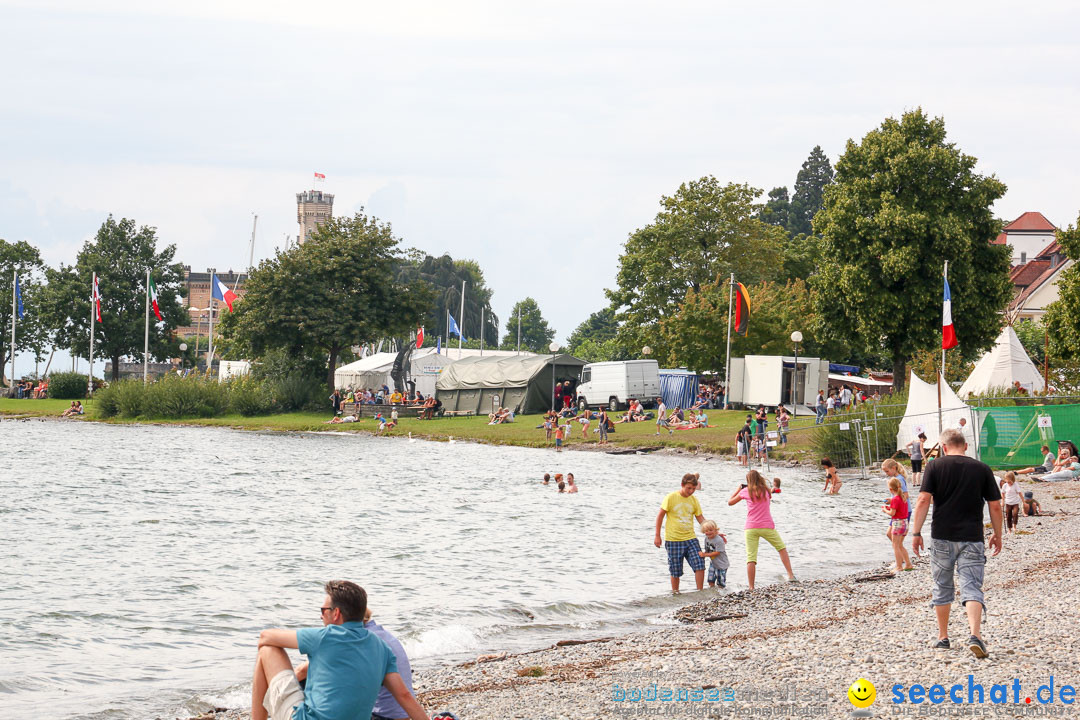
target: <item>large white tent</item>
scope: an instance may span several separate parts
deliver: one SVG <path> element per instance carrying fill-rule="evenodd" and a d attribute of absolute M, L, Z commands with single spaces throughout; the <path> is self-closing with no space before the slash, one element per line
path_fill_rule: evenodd
<path fill-rule="evenodd" d="M 939 436 L 938 426 L 938 385 L 923 381 L 911 371 L 908 386 L 908 403 L 897 433 L 897 449 L 901 450 L 922 432 L 926 434 L 928 448 L 936 444 Z M 960 428 L 960 418 L 966 419 L 967 426 L 964 432 L 968 440 L 968 455 L 977 458 L 974 437 L 974 428 L 970 409 L 957 395 L 948 384 L 943 382 L 941 386 L 941 429 Z"/>
<path fill-rule="evenodd" d="M 962 398 L 983 394 L 994 388 L 1012 389 L 1017 382 L 1030 393 L 1041 392 L 1044 387 L 1043 377 L 1026 352 L 1012 326 L 1006 326 L 997 339 L 993 348 L 980 359 L 972 372 L 961 387 L 958 394 Z"/>
<path fill-rule="evenodd" d="M 479 357 L 531 356 L 535 353 L 511 351 L 445 348 L 439 353 L 431 347 L 413 351 L 411 356 L 410 375 L 418 390 L 425 396 L 435 393 L 437 381 L 445 367 L 462 358 Z M 335 369 L 335 386 L 341 390 L 366 388 L 377 389 L 384 385 L 393 388 L 394 384 L 391 373 L 397 352 L 383 352 L 373 354 Z"/>

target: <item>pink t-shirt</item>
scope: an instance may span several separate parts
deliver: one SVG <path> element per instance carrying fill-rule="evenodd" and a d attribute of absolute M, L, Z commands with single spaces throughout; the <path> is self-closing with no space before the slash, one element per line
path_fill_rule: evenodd
<path fill-rule="evenodd" d="M 775 525 L 771 517 L 770 507 L 771 497 L 771 492 L 767 494 L 763 500 L 756 500 L 750 497 L 748 488 L 744 488 L 739 492 L 739 497 L 743 498 L 747 503 L 747 519 L 745 525 L 745 529 L 774 529 Z"/>

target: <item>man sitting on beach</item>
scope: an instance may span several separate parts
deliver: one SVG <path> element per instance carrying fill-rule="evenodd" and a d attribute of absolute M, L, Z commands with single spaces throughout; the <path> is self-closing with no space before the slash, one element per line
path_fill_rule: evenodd
<path fill-rule="evenodd" d="M 348 581 L 330 581 L 325 584 L 326 596 L 319 610 L 324 627 L 295 630 L 269 629 L 261 632 L 252 686 L 251 719 L 257 720 L 369 720 L 381 688 L 385 687 L 411 720 L 428 720 L 426 713 L 413 696 L 399 672 L 395 655 L 383 640 L 364 626 L 368 598 L 362 588 Z M 308 657 L 308 662 L 295 673 L 285 648 L 295 648 Z M 300 688 L 299 681 L 306 678 L 305 688 Z"/>

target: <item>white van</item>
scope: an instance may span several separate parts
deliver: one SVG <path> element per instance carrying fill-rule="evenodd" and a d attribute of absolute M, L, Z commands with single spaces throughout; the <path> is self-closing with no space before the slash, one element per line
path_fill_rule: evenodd
<path fill-rule="evenodd" d="M 594 363 L 586 364 L 582 370 L 580 382 L 576 390 L 577 398 L 577 405 L 580 409 L 605 406 L 612 412 L 627 407 L 630 399 L 643 400 L 646 404 L 660 396 L 659 368 L 656 360 L 632 360 Z"/>

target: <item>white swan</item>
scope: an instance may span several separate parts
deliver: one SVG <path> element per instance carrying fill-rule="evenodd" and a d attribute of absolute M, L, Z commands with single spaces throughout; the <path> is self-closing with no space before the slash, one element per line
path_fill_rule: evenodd
<path fill-rule="evenodd" d="M 454 440 L 452 436 L 448 436 L 448 444 L 455 444 L 456 441 Z"/>
<path fill-rule="evenodd" d="M 408 440 L 411 444 L 412 443 L 417 441 L 412 437 L 411 431 L 409 431 L 408 434 Z"/>

